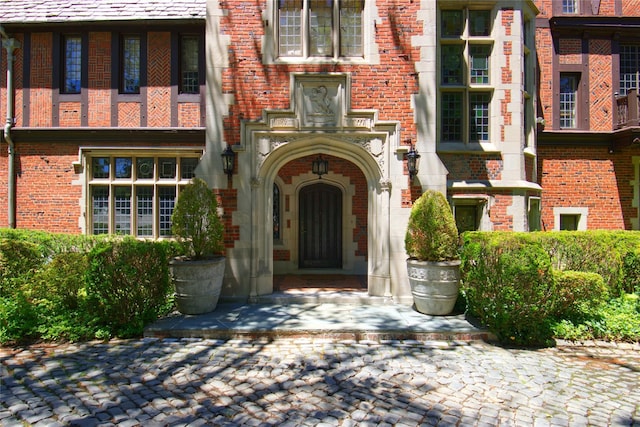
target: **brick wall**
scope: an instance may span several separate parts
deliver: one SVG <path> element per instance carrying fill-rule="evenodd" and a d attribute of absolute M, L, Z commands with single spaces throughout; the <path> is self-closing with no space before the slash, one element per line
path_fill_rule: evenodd
<path fill-rule="evenodd" d="M 16 215 L 16 224 L 18 228 L 39 229 L 58 232 L 77 233 L 81 231 L 78 224 L 80 213 L 80 203 L 82 186 L 72 184 L 78 177 L 74 172 L 72 163 L 78 159 L 78 147 L 74 144 L 63 144 L 38 143 L 16 145 L 19 153 L 19 161 L 16 167 L 18 177 L 16 190 L 17 194 L 16 204 L 18 208 Z M 0 197 L 6 197 L 6 191 L 0 191 Z M 2 212 L 4 216 L 6 222 L 6 212 Z"/>
<path fill-rule="evenodd" d="M 441 154 L 440 157 L 449 172 L 449 179 L 462 180 L 497 180 L 502 179 L 503 162 L 500 155 L 469 155 L 462 156 L 455 154 Z"/>
<path fill-rule="evenodd" d="M 30 76 L 30 100 L 29 105 L 30 117 L 29 124 L 33 127 L 48 127 L 52 126 L 52 79 L 53 72 L 52 49 L 52 33 L 33 33 L 31 39 Z"/>
<path fill-rule="evenodd" d="M 89 105 L 88 112 L 88 125 L 91 127 L 103 127 L 111 125 L 111 66 L 112 62 L 111 53 L 111 33 L 105 32 L 91 32 L 89 35 L 89 49 L 88 92 Z"/>
<path fill-rule="evenodd" d="M 170 95 L 171 77 L 171 67 L 167 65 L 171 63 L 171 51 L 170 47 L 171 39 L 171 34 L 168 32 L 152 32 L 148 34 L 148 88 L 147 99 L 148 109 L 147 113 L 148 119 L 148 126 L 153 127 L 169 127 L 171 124 L 171 99 Z"/>
<path fill-rule="evenodd" d="M 632 187 L 628 184 L 635 179 L 630 153 L 622 151 L 609 156 L 607 146 L 591 147 L 539 146 L 538 174 L 543 191 L 542 208 L 542 220 L 545 228 L 551 231 L 554 227 L 553 207 L 585 207 L 589 208 L 587 229 L 631 229 L 630 218 L 638 216 L 637 209 L 632 207 Z"/>
<path fill-rule="evenodd" d="M 380 54 L 380 63 L 373 65 L 329 64 L 287 65 L 264 65 L 262 61 L 264 26 L 262 15 L 267 1 L 237 1 L 220 3 L 225 16 L 221 19 L 221 32 L 230 38 L 229 60 L 230 66 L 223 71 L 222 82 L 223 93 L 234 96 L 234 104 L 230 106 L 229 114 L 224 118 L 225 140 L 231 144 L 238 144 L 240 137 L 240 120 L 257 120 L 261 118 L 264 109 L 290 109 L 290 72 L 351 72 L 351 109 L 378 109 L 380 120 L 399 120 L 402 124 L 402 139 L 416 140 L 415 113 L 411 103 L 413 95 L 418 92 L 418 82 L 414 63 L 420 56 L 419 51 L 411 46 L 411 38 L 422 34 L 422 21 L 418 19 L 417 12 L 420 2 L 400 2 L 393 0 L 376 1 L 378 15 L 382 18 L 376 24 L 375 40 Z"/>
<path fill-rule="evenodd" d="M 613 95 L 611 78 L 613 65 L 612 62 L 612 49 L 610 40 L 589 40 L 589 69 L 594 71 L 589 74 L 589 93 L 590 97 L 589 104 L 590 128 L 595 131 L 609 131 L 613 130 Z"/>

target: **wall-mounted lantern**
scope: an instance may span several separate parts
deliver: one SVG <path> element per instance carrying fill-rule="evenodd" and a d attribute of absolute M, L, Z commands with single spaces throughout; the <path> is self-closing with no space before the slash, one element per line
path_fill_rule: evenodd
<path fill-rule="evenodd" d="M 409 174 L 410 180 L 413 181 L 414 177 L 418 174 L 419 170 L 419 161 L 420 155 L 415 149 L 413 145 L 411 145 L 411 149 L 409 151 L 406 155 L 407 161 L 407 167 Z"/>
<path fill-rule="evenodd" d="M 229 145 L 228 145 L 221 155 L 222 156 L 223 170 L 226 175 L 230 178 L 233 174 L 234 170 L 235 158 L 235 153 Z"/>
<path fill-rule="evenodd" d="M 324 160 L 320 154 L 312 163 L 312 172 L 318 176 L 320 180 L 322 175 L 328 173 L 328 160 L 325 159 Z"/>

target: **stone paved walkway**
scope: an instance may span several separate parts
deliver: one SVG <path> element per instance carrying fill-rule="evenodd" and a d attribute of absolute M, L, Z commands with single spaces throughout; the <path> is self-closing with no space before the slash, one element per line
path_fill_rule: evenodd
<path fill-rule="evenodd" d="M 63 425 L 100 426 L 303 425 L 331 426 L 372 425 L 443 425 L 579 426 L 640 425 L 640 345 L 592 345 L 573 347 L 564 342 L 557 348 L 532 351 L 504 349 L 479 341 L 464 342 L 430 341 L 388 341 L 380 342 L 282 338 L 249 340 L 148 339 L 95 343 L 32 346 L 20 348 L 1 348 L 0 426 L 54 426 Z"/>

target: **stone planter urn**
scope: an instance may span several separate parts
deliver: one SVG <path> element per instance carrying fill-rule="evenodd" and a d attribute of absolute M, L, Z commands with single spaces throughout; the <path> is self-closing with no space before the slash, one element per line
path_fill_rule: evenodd
<path fill-rule="evenodd" d="M 172 217 L 172 228 L 174 236 L 181 247 L 181 254 L 168 263 L 176 291 L 175 300 L 178 310 L 184 314 L 202 314 L 215 310 L 221 292 L 226 259 L 223 255 L 223 225 L 217 210 L 217 197 L 202 179 L 194 178 L 191 183 L 185 186 L 180 193 Z"/>
<path fill-rule="evenodd" d="M 426 315 L 445 315 L 453 311 L 457 298 L 460 285 L 460 276 L 459 237 L 453 214 L 444 194 L 434 190 L 427 190 L 414 202 L 409 219 L 405 239 L 405 248 L 409 257 L 407 261 L 408 276 L 416 310 Z"/>
<path fill-rule="evenodd" d="M 175 288 L 175 301 L 177 309 L 183 314 L 192 315 L 208 313 L 215 310 L 220 296 L 223 282 L 226 259 L 225 257 L 218 257 L 213 259 L 193 260 L 188 260 L 174 259 L 170 261 L 169 266 L 170 271 Z"/>
<path fill-rule="evenodd" d="M 453 311 L 458 296 L 460 285 L 460 260 L 436 262 L 423 261 L 408 259 L 407 264 L 409 281 L 416 310 L 424 314 L 433 315 L 446 315 Z"/>

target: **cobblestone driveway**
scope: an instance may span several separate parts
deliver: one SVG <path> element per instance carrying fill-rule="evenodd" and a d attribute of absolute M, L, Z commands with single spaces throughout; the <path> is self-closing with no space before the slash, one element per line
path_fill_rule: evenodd
<path fill-rule="evenodd" d="M 26 425 L 47 426 L 66 425 L 101 426 L 298 425 L 511 425 L 515 426 L 640 425 L 640 347 L 596 345 L 572 347 L 566 345 L 537 351 L 504 349 L 481 342 L 462 343 L 389 341 L 381 343 L 326 340 L 321 339 L 233 340 L 225 341 L 186 339 L 177 340 L 144 339 L 106 343 L 47 345 L 0 349 L 1 373 L 0 426 Z"/>

